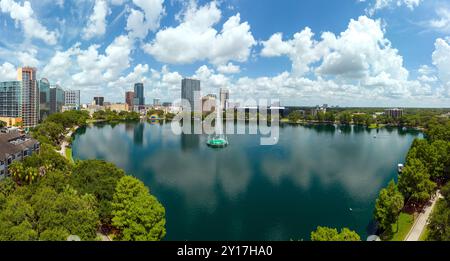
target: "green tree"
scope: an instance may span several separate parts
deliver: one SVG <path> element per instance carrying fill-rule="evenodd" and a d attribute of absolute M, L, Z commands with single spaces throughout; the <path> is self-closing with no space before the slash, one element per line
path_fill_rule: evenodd
<path fill-rule="evenodd" d="M 320 122 L 324 122 L 325 120 L 325 113 L 323 111 L 319 111 L 316 116 L 316 120 Z"/>
<path fill-rule="evenodd" d="M 450 241 L 450 183 L 447 183 L 441 190 L 441 194 L 443 195 L 444 199 L 439 200 L 436 205 L 431 215 L 428 227 L 429 231 L 427 240 L 438 241 Z"/>
<path fill-rule="evenodd" d="M 325 114 L 325 121 L 332 123 L 334 123 L 336 119 L 335 114 L 333 112 L 327 111 Z"/>
<path fill-rule="evenodd" d="M 70 235 L 70 234 L 67 229 L 66 229 L 62 227 L 58 227 L 54 228 L 48 229 L 42 232 L 39 236 L 39 240 L 44 241 L 65 241 Z"/>
<path fill-rule="evenodd" d="M 67 187 L 60 193 L 49 187 L 41 187 L 35 192 L 30 201 L 32 205 L 37 222 L 36 231 L 40 234 L 47 231 L 45 236 L 49 237 L 48 233 L 58 231 L 67 231 L 60 236 L 67 239 L 68 234 L 77 235 L 83 240 L 94 240 L 96 237 L 96 232 L 98 224 L 98 217 L 95 197 L 88 194 L 81 196 L 74 189 Z"/>
<path fill-rule="evenodd" d="M 33 134 L 34 138 L 38 139 L 41 143 L 48 143 L 54 146 L 58 145 L 59 143 L 60 138 L 64 131 L 63 125 L 62 124 L 50 121 L 44 121 L 44 122 L 37 126 L 33 132 Z"/>
<path fill-rule="evenodd" d="M 347 228 L 343 228 L 340 233 L 334 228 L 323 227 L 319 226 L 316 230 L 311 233 L 311 240 L 314 241 L 359 241 L 361 240 L 359 235 L 355 232 Z"/>
<path fill-rule="evenodd" d="M 339 122 L 344 125 L 349 125 L 352 121 L 352 115 L 348 112 L 344 112 L 339 115 Z"/>
<path fill-rule="evenodd" d="M 19 184 L 30 184 L 34 182 L 38 179 L 39 175 L 39 173 L 37 169 L 30 167 L 24 167 L 23 163 L 18 161 L 16 161 L 11 164 L 8 168 L 12 178 Z"/>
<path fill-rule="evenodd" d="M 416 159 L 411 159 L 407 164 L 399 176 L 398 188 L 405 198 L 417 203 L 423 203 L 430 199 L 433 192 L 436 186 L 436 184 L 430 180 L 430 176 L 426 168 L 420 160 Z"/>
<path fill-rule="evenodd" d="M 397 186 L 394 181 L 391 181 L 388 186 L 388 187 L 381 190 L 375 206 L 374 215 L 375 218 L 378 222 L 381 228 L 390 232 L 393 223 L 398 221 L 398 216 L 400 212 L 404 205 L 404 199 L 402 195 L 398 190 Z M 398 222 L 397 226 L 398 229 Z"/>
<path fill-rule="evenodd" d="M 300 111 L 295 111 L 291 112 L 288 116 L 290 122 L 294 122 L 295 123 L 301 120 L 303 115 L 302 115 Z"/>
<path fill-rule="evenodd" d="M 130 176 L 125 176 L 120 179 L 117 185 L 112 205 L 113 209 L 113 225 L 120 229 L 119 240 L 132 241 L 158 241 L 164 238 L 166 233 L 165 226 L 165 209 L 149 191 L 142 182 Z"/>
<path fill-rule="evenodd" d="M 32 217 L 34 216 L 34 212 L 32 207 L 22 196 L 16 195 L 10 195 L 7 199 L 2 208 L 0 212 L 0 241 L 10 241 L 17 240 L 21 241 L 36 240 L 38 236 L 37 232 L 33 229 L 32 224 Z"/>
<path fill-rule="evenodd" d="M 71 185 L 82 194 L 92 194 L 97 198 L 99 205 L 99 213 L 103 223 L 110 223 L 112 216 L 111 202 L 114 195 L 117 183 L 125 174 L 125 172 L 114 165 L 100 160 L 89 160 L 85 161 L 81 161 L 77 162 L 73 170 L 70 180 Z"/>

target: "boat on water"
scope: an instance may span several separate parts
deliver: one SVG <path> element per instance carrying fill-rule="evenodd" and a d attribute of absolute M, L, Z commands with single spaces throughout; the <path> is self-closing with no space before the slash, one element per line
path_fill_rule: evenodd
<path fill-rule="evenodd" d="M 398 164 L 398 168 L 397 166 L 398 169 L 398 173 L 402 173 L 402 172 L 404 168 L 404 164 Z"/>

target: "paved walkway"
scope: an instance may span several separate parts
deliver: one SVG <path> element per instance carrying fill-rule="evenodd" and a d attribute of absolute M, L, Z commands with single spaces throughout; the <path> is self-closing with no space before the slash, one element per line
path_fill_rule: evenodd
<path fill-rule="evenodd" d="M 411 229 L 408 234 L 405 238 L 404 241 L 419 241 L 420 237 L 424 230 L 424 229 L 428 222 L 429 217 L 435 205 L 439 198 L 442 198 L 442 196 L 438 190 L 433 198 L 429 203 L 422 211 L 416 219 Z"/>
<path fill-rule="evenodd" d="M 61 145 L 61 150 L 57 151 L 58 152 L 64 157 L 66 157 L 66 149 L 69 144 L 68 143 L 66 140 L 67 139 L 64 139 Z M 69 131 L 69 133 L 64 137 L 67 138 L 68 138 L 72 136 L 73 131 Z M 74 130 L 78 129 L 78 127 L 77 125 L 74 129 Z"/>

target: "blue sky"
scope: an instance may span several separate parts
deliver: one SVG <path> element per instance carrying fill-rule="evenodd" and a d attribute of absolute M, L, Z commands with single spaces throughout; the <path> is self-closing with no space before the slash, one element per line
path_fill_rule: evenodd
<path fill-rule="evenodd" d="M 15 79 L 17 67 L 27 65 L 38 67 L 38 77 L 45 77 L 67 89 L 81 89 L 83 102 L 89 102 L 94 95 L 103 95 L 111 102 L 124 102 L 124 91 L 132 89 L 133 82 L 145 82 L 147 102 L 154 98 L 169 101 L 179 98 L 181 77 L 193 77 L 201 79 L 203 93 L 217 93 L 222 86 L 230 89 L 232 98 L 253 98 L 280 99 L 283 105 L 313 105 L 323 103 L 345 106 L 387 106 L 450 107 L 450 2 L 441 0 L 323 0 L 309 1 L 287 0 L 280 1 L 268 0 L 191 1 L 171 0 L 46 0 L 34 1 L 0 0 L 0 23 L 2 35 L 0 39 L 0 81 Z"/>

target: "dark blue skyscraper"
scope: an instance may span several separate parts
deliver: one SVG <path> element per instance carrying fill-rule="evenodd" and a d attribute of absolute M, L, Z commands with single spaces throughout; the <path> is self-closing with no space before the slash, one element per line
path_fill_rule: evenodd
<path fill-rule="evenodd" d="M 199 80 L 191 79 L 187 79 L 187 78 L 182 80 L 181 93 L 181 98 L 188 101 L 189 102 L 191 107 L 191 111 L 195 110 L 194 106 L 196 102 L 199 103 L 201 102 L 200 93 L 201 89 L 201 85 Z"/>
<path fill-rule="evenodd" d="M 143 83 L 135 83 L 134 88 L 134 106 L 144 106 L 145 104 L 144 90 L 144 86 Z"/>

